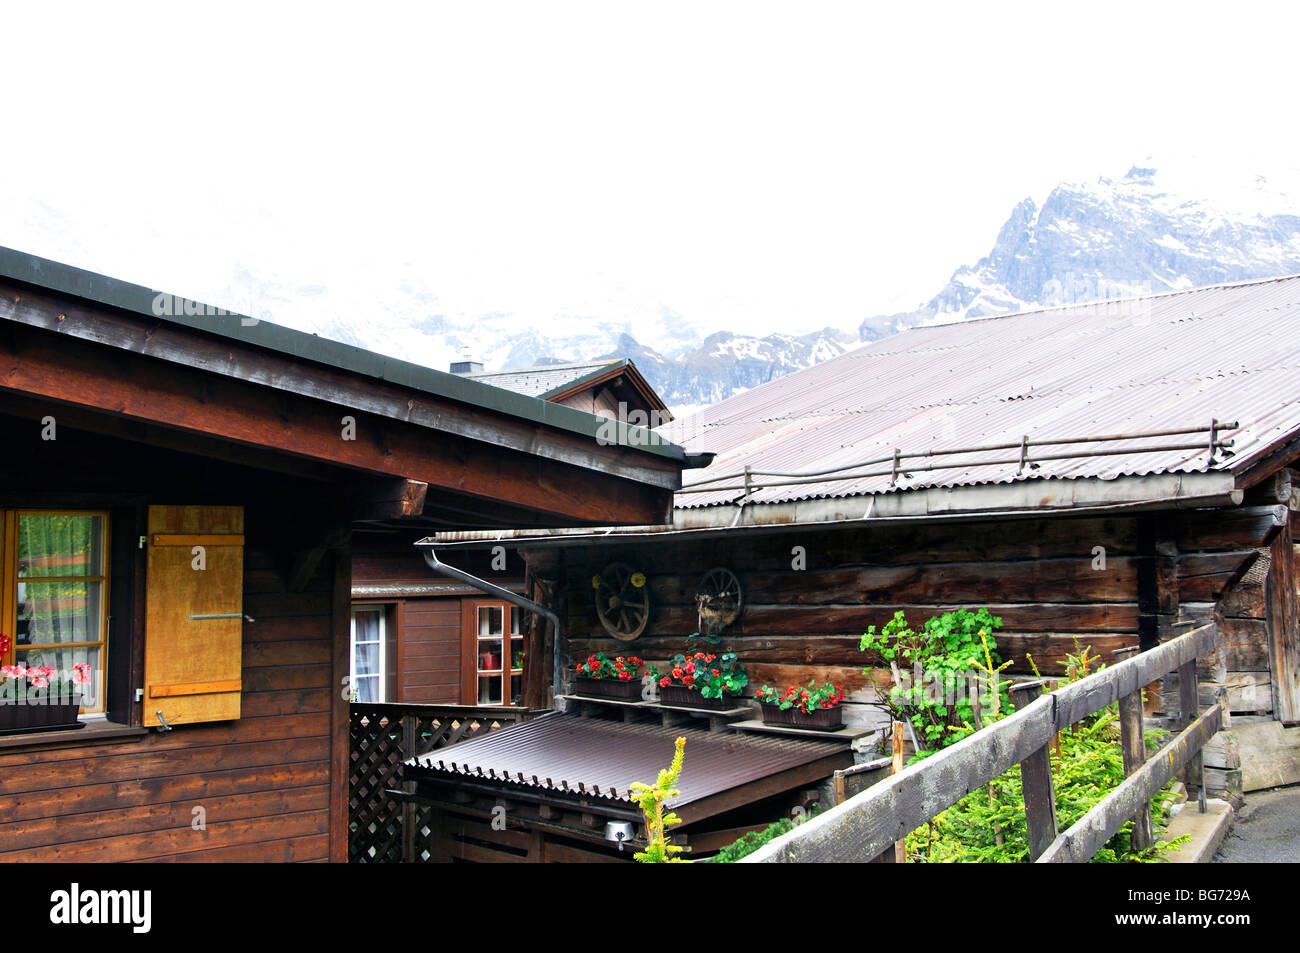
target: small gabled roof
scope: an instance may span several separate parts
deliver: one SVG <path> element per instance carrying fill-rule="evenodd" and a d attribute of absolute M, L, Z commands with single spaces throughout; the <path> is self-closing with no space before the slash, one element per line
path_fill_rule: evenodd
<path fill-rule="evenodd" d="M 629 358 L 586 362 L 537 366 L 528 368 L 466 375 L 472 379 L 521 394 L 549 401 L 558 401 L 571 395 L 623 376 L 647 405 L 646 409 L 660 411 L 662 420 L 670 420 L 666 405 Z"/>

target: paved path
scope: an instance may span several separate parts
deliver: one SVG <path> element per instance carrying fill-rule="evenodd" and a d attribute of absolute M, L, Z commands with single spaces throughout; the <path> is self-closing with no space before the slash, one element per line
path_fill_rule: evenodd
<path fill-rule="evenodd" d="M 1231 829 L 1214 859 L 1215 863 L 1300 862 L 1300 785 L 1251 793 L 1246 796 L 1246 805 L 1234 820 Z"/>

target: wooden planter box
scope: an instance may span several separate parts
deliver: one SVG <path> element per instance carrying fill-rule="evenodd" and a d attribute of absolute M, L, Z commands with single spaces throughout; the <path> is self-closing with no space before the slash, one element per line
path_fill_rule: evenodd
<path fill-rule="evenodd" d="M 78 711 L 80 704 L 80 696 L 75 696 L 73 701 L 63 704 L 0 704 L 0 735 L 79 728 L 84 727 L 84 723 L 78 721 Z"/>
<path fill-rule="evenodd" d="M 828 709 L 818 709 L 812 714 L 806 714 L 796 706 L 782 711 L 777 705 L 761 704 L 762 721 L 768 725 L 826 731 L 837 730 L 843 726 L 843 709 L 839 706 Z"/>
<path fill-rule="evenodd" d="M 683 686 L 669 685 L 659 687 L 660 703 L 666 706 L 723 711 L 733 709 L 739 702 L 738 696 L 724 694 L 716 699 L 704 698 L 697 690 Z"/>
<path fill-rule="evenodd" d="M 574 692 L 580 695 L 626 701 L 640 701 L 642 697 L 642 683 L 640 678 L 623 681 L 611 679 L 595 679 L 583 677 L 575 677 Z"/>

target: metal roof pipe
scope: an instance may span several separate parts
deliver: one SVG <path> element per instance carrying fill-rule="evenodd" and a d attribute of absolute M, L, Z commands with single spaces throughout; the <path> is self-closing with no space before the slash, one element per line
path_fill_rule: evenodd
<path fill-rule="evenodd" d="M 542 616 L 552 623 L 554 634 L 553 657 L 553 691 L 559 689 L 562 666 L 561 657 L 561 624 L 559 616 L 544 605 L 440 561 L 434 548 L 430 546 L 424 548 L 423 556 L 429 567 L 435 572 L 456 580 L 525 610 Z"/>

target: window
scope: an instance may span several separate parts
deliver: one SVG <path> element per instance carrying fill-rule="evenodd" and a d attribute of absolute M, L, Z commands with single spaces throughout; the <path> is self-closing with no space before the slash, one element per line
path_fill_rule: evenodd
<path fill-rule="evenodd" d="M 395 680 L 390 657 L 389 630 L 386 607 L 381 605 L 355 607 L 352 612 L 350 685 L 356 702 L 384 703 L 395 699 L 391 696 L 391 682 Z"/>
<path fill-rule="evenodd" d="M 520 608 L 504 603 L 474 603 L 472 607 L 473 639 L 468 641 L 473 655 L 475 678 L 476 704 L 486 706 L 507 705 L 518 706 L 521 702 L 523 683 L 524 643 L 520 628 Z"/>
<path fill-rule="evenodd" d="M 50 667 L 69 677 L 77 664 L 89 665 L 90 683 L 81 686 L 82 714 L 102 714 L 105 709 L 105 674 L 107 661 L 108 541 L 108 514 L 100 512 L 11 510 L 3 512 L 3 538 L 0 542 L 0 563 L 3 567 L 3 586 L 0 595 L 0 632 L 13 633 L 12 646 L 3 663 Z"/>

